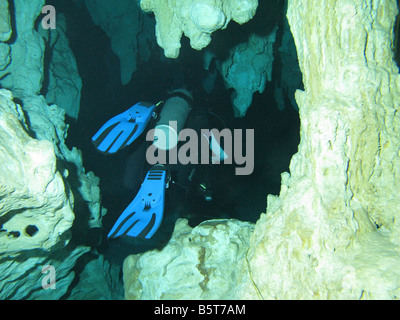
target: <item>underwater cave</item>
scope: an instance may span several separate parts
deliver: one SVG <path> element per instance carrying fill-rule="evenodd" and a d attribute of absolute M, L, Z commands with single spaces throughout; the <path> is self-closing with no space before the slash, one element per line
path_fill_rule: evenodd
<path fill-rule="evenodd" d="M 400 106 L 398 1 L 273 0 L 269 1 L 245 0 L 220 1 L 214 0 L 167 1 L 151 0 L 0 0 L 0 163 L 0 195 L 1 299 L 128 299 L 133 300 L 188 299 L 396 299 L 400 293 L 399 253 L 400 161 L 399 151 Z"/>
<path fill-rule="evenodd" d="M 219 164 L 212 172 L 213 200 L 208 203 L 200 198 L 188 196 L 185 188 L 172 183 L 170 190 L 166 190 L 166 203 L 163 222 L 157 235 L 152 239 L 133 244 L 130 238 L 119 240 L 105 240 L 104 248 L 112 246 L 110 255 L 115 257 L 117 250 L 111 242 L 117 242 L 116 246 L 122 250 L 121 258 L 125 258 L 126 254 L 164 245 L 170 237 L 177 218 L 187 218 L 192 228 L 204 220 L 232 218 L 255 223 L 266 208 L 266 194 L 280 194 L 280 173 L 287 171 L 291 157 L 297 150 L 299 139 L 299 119 L 296 105 L 291 105 L 290 99 L 294 100 L 294 91 L 302 87 L 300 70 L 296 59 L 293 39 L 287 39 L 290 34 L 284 27 L 285 19 L 283 2 L 277 1 L 259 4 L 256 15 L 244 26 L 231 21 L 229 28 L 215 32 L 213 40 L 207 48 L 198 51 L 190 47 L 189 40 L 183 35 L 179 56 L 175 59 L 164 57 L 162 48 L 153 45 L 147 62 L 138 58 L 137 67 L 128 83 L 121 84 L 121 62 L 113 50 L 110 38 L 100 27 L 95 25 L 86 7 L 77 5 L 70 1 L 47 1 L 67 17 L 67 34 L 83 82 L 81 104 L 78 118 L 68 121 L 70 126 L 66 143 L 70 147 L 75 146 L 82 150 L 85 169 L 93 171 L 100 179 L 102 204 L 109 212 L 102 218 L 104 239 L 120 214 L 134 198 L 144 178 L 145 160 L 139 152 L 144 153 L 143 137 L 139 138 L 140 142 L 111 155 L 104 155 L 93 147 L 91 138 L 101 125 L 114 116 L 140 101 L 157 102 L 164 99 L 170 91 L 184 87 L 192 93 L 194 104 L 211 110 L 218 115 L 209 117 L 217 129 L 254 129 L 254 171 L 249 175 L 234 175 L 235 164 Z M 259 34 L 262 38 L 267 36 L 278 26 L 277 31 L 271 45 L 271 54 L 262 58 L 272 69 L 263 68 L 256 70 L 266 83 L 255 92 L 250 106 L 243 117 L 234 117 L 231 96 L 233 89 L 227 89 L 223 79 L 219 73 L 214 76 L 212 88 L 207 91 L 202 84 L 209 75 L 204 66 L 204 55 L 212 51 L 215 61 L 220 64 L 235 46 L 248 42 L 251 34 Z M 289 91 L 285 95 L 273 96 L 277 86 L 290 83 Z M 141 33 L 154 34 L 154 15 L 147 14 L 152 21 Z M 261 66 L 248 64 L 248 69 L 257 68 Z M 282 44 L 283 37 L 293 43 Z M 138 31 L 130 30 L 133 36 Z M 282 68 L 286 62 L 291 65 Z M 252 63 L 250 59 L 243 63 Z M 284 106 L 279 109 L 277 103 Z M 140 16 L 146 14 L 139 11 Z"/>

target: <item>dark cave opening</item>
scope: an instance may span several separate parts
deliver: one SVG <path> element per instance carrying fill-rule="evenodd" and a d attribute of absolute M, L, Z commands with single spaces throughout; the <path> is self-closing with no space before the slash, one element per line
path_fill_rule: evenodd
<path fill-rule="evenodd" d="M 393 45 L 394 55 L 394 59 L 398 67 L 400 66 L 400 45 L 399 41 L 400 35 L 400 14 L 398 13 L 395 21 L 393 33 L 394 33 L 394 41 Z M 399 9 L 399 0 L 397 0 L 397 6 Z"/>
<path fill-rule="evenodd" d="M 187 37 L 182 37 L 182 46 L 179 57 L 174 60 L 162 58 L 164 52 L 156 45 L 148 62 L 139 61 L 135 72 L 129 84 L 122 86 L 120 79 L 119 58 L 112 52 L 110 40 L 102 29 L 94 25 L 85 5 L 77 6 L 73 2 L 65 0 L 53 0 L 46 3 L 56 7 L 57 13 L 61 12 L 67 17 L 67 33 L 71 47 L 75 55 L 83 84 L 80 111 L 78 120 L 68 119 L 70 126 L 68 133 L 67 144 L 70 148 L 74 146 L 82 150 L 85 171 L 92 171 L 99 177 L 102 196 L 102 205 L 109 211 L 103 218 L 103 235 L 104 239 L 119 215 L 133 199 L 137 191 L 138 183 L 130 189 L 124 187 L 122 182 L 124 178 L 127 161 L 139 144 L 135 144 L 114 155 L 106 156 L 95 149 L 91 142 L 91 138 L 104 122 L 140 101 L 156 102 L 162 100 L 180 78 L 177 74 L 184 78 L 186 83 L 193 93 L 196 103 L 206 105 L 218 111 L 224 118 L 229 129 L 254 129 L 255 148 L 254 153 L 254 170 L 251 175 L 239 176 L 234 174 L 235 165 L 219 165 L 214 182 L 214 199 L 211 204 L 192 201 L 183 210 L 181 204 L 182 198 L 178 191 L 167 197 L 163 223 L 157 233 L 151 240 L 129 239 L 119 239 L 103 242 L 99 251 L 109 252 L 111 246 L 115 257 L 120 253 L 120 259 L 126 258 L 126 252 L 135 253 L 162 246 L 170 237 L 176 219 L 180 217 L 188 218 L 192 227 L 207 219 L 233 218 L 254 223 L 266 209 L 268 194 L 279 194 L 281 173 L 288 170 L 290 159 L 297 150 L 299 139 L 299 121 L 298 112 L 286 101 L 286 108 L 279 112 L 274 96 L 274 81 L 268 82 L 264 92 L 254 94 L 252 104 L 244 118 L 238 119 L 233 117 L 232 105 L 230 97 L 231 91 L 226 89 L 222 78 L 218 76 L 214 91 L 209 95 L 201 87 L 201 78 L 204 74 L 202 57 L 203 51 L 197 51 L 191 48 Z M 216 31 L 210 46 L 221 47 L 227 45 L 222 41 L 226 35 L 225 31 Z M 233 24 L 232 28 L 241 29 L 240 38 L 246 32 L 258 29 L 256 16 L 247 27 Z M 275 57 L 273 79 L 280 77 L 281 61 Z M 274 51 L 278 51 L 281 35 L 279 27 Z M 282 7 L 278 7 L 274 10 L 283 18 Z M 265 9 L 270 10 L 270 4 Z"/>

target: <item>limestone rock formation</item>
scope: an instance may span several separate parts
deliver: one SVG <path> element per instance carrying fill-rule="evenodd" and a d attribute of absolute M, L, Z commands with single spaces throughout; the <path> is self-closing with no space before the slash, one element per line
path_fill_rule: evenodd
<path fill-rule="evenodd" d="M 154 41 L 154 21 L 148 16 L 143 14 L 138 5 L 137 1 L 127 0 L 117 0 L 113 1 L 103 0 L 85 0 L 86 5 L 94 23 L 102 28 L 110 38 L 113 52 L 119 57 L 120 63 L 121 81 L 125 86 L 131 79 L 132 75 L 136 70 L 137 62 L 139 57 L 146 62 L 150 57 L 151 51 Z"/>
<path fill-rule="evenodd" d="M 46 140 L 39 141 L 31 138 L 23 127 L 19 120 L 25 121 L 22 110 L 13 104 L 10 92 L 2 89 L 0 93 L 1 123 L 0 133 L 1 139 L 0 155 L 2 164 L 0 175 L 2 225 L 0 246 L 2 253 L 14 253 L 21 250 L 39 249 L 48 250 L 62 240 L 74 221 L 73 207 L 73 195 L 66 192 L 63 180 L 60 174 L 56 169 L 56 160 L 53 143 Z"/>
<path fill-rule="evenodd" d="M 91 260 L 87 262 L 87 259 L 81 262 L 85 265 L 80 276 L 81 281 L 72 289 L 70 300 L 120 300 L 124 298 L 123 286 L 120 276 L 120 266 L 112 265 L 101 255 L 97 257 L 88 255 Z"/>
<path fill-rule="evenodd" d="M 6 69 L 10 63 L 11 59 L 10 52 L 10 47 L 8 44 L 1 42 L 0 43 L 0 73 Z"/>
<path fill-rule="evenodd" d="M 97 228 L 101 226 L 101 218 L 105 213 L 101 206 L 101 201 L 99 185 L 99 178 L 94 175 L 93 172 L 86 173 L 83 167 L 82 152 L 75 148 L 69 149 L 65 144 L 68 127 L 64 122 L 65 114 L 64 110 L 55 105 L 48 106 L 43 96 L 33 96 L 24 99 L 23 109 L 26 113 L 29 120 L 29 130 L 38 140 L 45 141 L 50 141 L 54 147 L 54 153 L 58 160 L 57 169 L 62 173 L 70 188 L 74 191 L 75 205 L 82 207 L 81 209 L 87 210 L 88 223 L 91 228 L 95 227 Z"/>
<path fill-rule="evenodd" d="M 0 41 L 3 42 L 8 41 L 11 36 L 12 33 L 10 21 L 10 17 L 8 7 L 8 1 L 6 0 L 0 0 Z"/>
<path fill-rule="evenodd" d="M 66 246 L 71 237 L 70 229 L 74 220 L 73 206 L 74 198 L 57 169 L 54 144 L 47 140 L 38 140 L 29 136 L 27 122 L 20 106 L 13 103 L 11 91 L 0 89 L 0 157 L 2 165 L 0 171 L 0 249 L 1 264 L 0 293 L 2 299 L 17 299 L 38 297 L 57 298 L 61 297 L 66 291 L 73 278 L 71 271 L 77 258 L 89 249 L 83 246 L 75 247 Z M 41 281 L 43 277 L 40 266 L 44 266 L 50 264 L 57 268 L 57 275 L 59 290 L 53 290 L 47 291 L 42 288 Z M 65 260 L 58 260 L 61 256 Z"/>
<path fill-rule="evenodd" d="M 99 196 L 98 179 L 92 174 L 86 174 L 83 169 L 81 155 L 77 149 L 69 150 L 64 142 L 68 128 L 64 121 L 64 112 L 56 105 L 48 106 L 44 98 L 38 95 L 42 88 L 43 70 L 43 60 L 45 49 L 44 40 L 40 35 L 50 36 L 41 30 L 40 33 L 34 30 L 34 23 L 44 4 L 42 0 L 28 1 L 14 1 L 16 22 L 16 29 L 13 36 L 16 40 L 10 45 L 11 61 L 0 76 L 0 85 L 12 91 L 12 95 L 21 99 L 23 109 L 29 121 L 29 133 L 39 140 L 46 140 L 52 142 L 55 156 L 63 163 L 71 184 L 78 186 L 82 191 L 87 189 L 88 193 L 82 192 L 75 196 L 90 203 L 91 215 L 94 220 L 93 225 L 98 227 L 101 223 L 100 194 Z M 67 43 L 65 39 L 61 41 L 59 37 L 64 31 L 65 23 L 60 18 L 57 32 L 52 29 L 53 35 L 59 35 L 56 42 L 63 42 L 63 45 L 54 45 L 55 51 L 48 55 L 59 57 L 52 63 L 60 66 L 60 59 L 57 49 L 68 53 L 69 58 L 73 60 L 71 51 L 67 49 Z M 5 20 L 1 22 L 2 28 L 5 32 L 2 38 L 6 39 L 12 36 L 8 34 L 9 14 L 2 12 Z M 65 84 L 71 80 L 71 70 L 65 70 L 64 76 L 61 80 L 61 73 L 57 72 L 58 79 L 63 82 L 60 88 L 66 89 Z M 80 96 L 79 81 L 75 81 L 77 91 L 75 96 Z M 74 172 L 67 172 L 72 167 Z M 2 43 L 4 48 L 9 44 Z M 73 101 L 79 104 L 78 98 Z M 60 90 L 56 94 L 60 98 Z M 1 5 L 7 10 L 7 5 Z M 81 182 L 71 182 L 75 179 Z M 94 186 L 89 188 L 87 184 Z M 29 49 L 29 54 L 25 51 Z M 75 65 L 72 60 L 71 65 Z"/>
<path fill-rule="evenodd" d="M 46 40 L 48 51 L 48 55 L 52 58 L 47 60 L 48 66 L 48 81 L 45 98 L 48 104 L 55 104 L 59 107 L 64 109 L 67 115 L 75 119 L 77 119 L 79 113 L 80 105 L 82 82 L 79 75 L 75 57 L 69 45 L 66 33 L 67 29 L 67 25 L 66 20 L 63 14 L 59 13 L 57 16 L 57 28 L 54 30 L 45 30 L 41 27 L 39 31 Z"/>
<path fill-rule="evenodd" d="M 189 38 L 191 46 L 195 49 L 200 50 L 205 47 L 211 42 L 211 33 L 217 30 L 226 28 L 231 19 L 240 24 L 242 24 L 250 20 L 255 14 L 258 4 L 258 0 L 233 0 L 229 1 L 221 0 L 192 0 L 188 1 L 170 0 L 166 1 L 162 0 L 141 0 L 140 4 L 142 9 L 147 12 L 153 12 L 156 20 L 156 34 L 157 42 L 164 50 L 165 56 L 169 58 L 178 58 L 180 46 L 180 40 L 183 33 Z"/>
<path fill-rule="evenodd" d="M 1 256 L 2 260 L 0 266 L 1 273 L 0 284 L 0 297 L 2 300 L 6 299 L 19 300 L 24 299 L 39 300 L 50 300 L 59 299 L 65 295 L 75 276 L 72 269 L 76 263 L 77 259 L 87 252 L 90 248 L 82 246 L 74 246 L 70 244 L 63 248 L 54 248 L 50 251 L 34 250 L 20 251 L 19 255 Z M 53 283 L 49 274 L 47 265 L 54 267 L 55 275 L 55 286 L 51 287 Z"/>
<path fill-rule="evenodd" d="M 229 57 L 221 62 L 220 72 L 225 82 L 226 88 L 233 88 L 232 101 L 235 117 L 243 117 L 250 106 L 255 92 L 264 92 L 267 81 L 271 81 L 272 73 L 272 68 L 274 59 L 273 52 L 273 47 L 275 40 L 277 28 L 274 28 L 270 33 L 265 36 L 254 34 L 250 35 L 248 41 L 237 45 L 231 49 Z"/>
<path fill-rule="evenodd" d="M 10 17 L 8 9 L 8 0 L 1 0 L 0 3 L 0 80 L 4 74 L 3 70 L 4 71 L 9 64 L 11 60 L 10 51 L 10 46 L 6 43 L 10 38 L 12 33 L 11 30 Z"/>
<path fill-rule="evenodd" d="M 101 219 L 105 212 L 101 207 L 100 198 L 99 180 L 92 172 L 86 173 L 83 167 L 81 152 L 75 148 L 69 149 L 65 144 L 68 127 L 65 123 L 65 111 L 56 105 L 48 105 L 44 97 L 39 95 L 42 88 L 44 73 L 43 59 L 45 51 L 44 39 L 34 28 L 36 20 L 44 4 L 43 0 L 27 1 L 16 1 L 13 2 L 13 12 L 8 12 L 9 8 L 2 0 L 0 4 L 0 86 L 11 90 L 0 89 L 0 156 L 2 165 L 0 171 L 0 299 L 57 299 L 65 295 L 75 276 L 72 270 L 77 260 L 90 249 L 86 244 L 92 231 L 101 227 Z M 54 266 L 57 291 L 53 290 L 44 284 L 45 274 L 41 272 L 49 265 Z M 11 14 L 15 17 L 15 30 L 11 28 L 10 19 Z"/>
<path fill-rule="evenodd" d="M 75 58 L 69 46 L 66 36 L 66 23 L 61 14 L 58 18 L 57 28 L 53 30 L 45 30 L 39 27 L 37 32 L 34 28 L 34 24 L 42 9 L 45 1 L 15 1 L 16 29 L 14 33 L 15 40 L 11 44 L 5 43 L 11 36 L 8 14 L 8 6 L 4 6 L 0 20 L 4 26 L 0 28 L 0 50 L 0 85 L 12 91 L 14 96 L 21 99 L 41 93 L 45 71 L 44 65 L 45 53 L 45 46 L 47 42 L 47 58 L 46 74 L 47 78 L 46 97 L 49 104 L 57 103 L 59 107 L 64 108 L 69 116 L 76 118 L 80 108 L 80 92 L 82 84 L 77 69 Z M 1 34 L 1 29 L 6 30 Z"/>
<path fill-rule="evenodd" d="M 236 220 L 212 220 L 204 222 L 194 228 L 189 227 L 186 219 L 179 219 L 176 224 L 174 232 L 170 241 L 161 251 L 154 250 L 141 254 L 128 256 L 125 261 L 123 270 L 124 274 L 125 298 L 130 299 L 233 299 L 235 285 L 237 281 L 238 271 L 242 266 L 241 262 L 245 259 L 248 248 L 248 241 L 253 230 L 253 224 Z"/>
<path fill-rule="evenodd" d="M 303 77 L 304 91 L 298 90 L 295 95 L 301 121 L 301 143 L 290 164 L 290 172 L 283 172 L 280 196 L 268 195 L 268 208 L 255 225 L 235 220 L 209 220 L 192 229 L 183 218 L 178 220 L 170 242 L 162 249 L 129 256 L 123 263 L 125 298 L 133 299 L 398 299 L 400 292 L 400 179 L 400 97 L 400 76 L 392 52 L 394 21 L 398 12 L 396 0 L 289 0 L 287 15 Z M 101 227 L 101 218 L 105 213 L 100 204 L 99 178 L 83 169 L 81 151 L 64 145 L 68 127 L 64 121 L 65 111 L 55 104 L 49 105 L 41 94 L 44 75 L 45 40 L 35 28 L 44 0 L 13 0 L 13 12 L 9 12 L 8 1 L 0 0 L 0 86 L 0 106 L 0 279 L 0 299 L 57 299 L 65 296 L 75 276 L 72 269 L 80 258 L 91 249 L 82 238 Z M 189 37 L 194 48 L 201 49 L 210 42 L 212 32 L 226 27 L 231 19 L 243 23 L 252 18 L 257 7 L 257 0 L 199 0 L 195 1 L 159 0 L 141 0 L 142 10 L 155 13 L 157 41 L 168 57 L 178 57 L 182 33 Z M 275 33 L 265 38 L 252 34 L 247 42 L 234 47 L 231 58 L 221 68 L 237 92 L 236 115 L 243 116 L 254 91 L 261 91 L 271 76 L 270 56 Z M 120 21 L 117 16 L 127 17 L 120 9 L 141 17 L 134 0 L 121 1 L 125 6 L 109 5 L 109 1 L 85 0 L 94 20 L 113 36 L 113 48 L 120 58 L 123 83 L 127 83 L 136 67 L 138 48 L 144 48 L 143 55 L 149 54 L 145 36 L 138 40 L 136 31 L 143 27 L 141 19 Z M 119 292 L 114 292 L 118 271 L 97 255 L 92 262 L 86 261 L 81 283 L 72 290 L 70 298 L 119 298 Z M 46 288 L 43 267 L 54 266 L 57 290 Z M 102 290 L 89 290 L 100 280 Z M 239 60 L 238 50 L 246 51 Z"/>
<path fill-rule="evenodd" d="M 44 48 L 44 42 L 41 36 L 34 28 L 35 21 L 41 12 L 41 10 L 45 3 L 45 0 L 28 1 L 14 0 L 15 18 L 15 29 L 12 36 L 17 38 L 9 46 L 12 50 L 5 56 L 11 60 L 3 71 L 0 70 L 0 83 L 1 87 L 12 90 L 14 96 L 20 98 L 34 95 L 39 93 L 42 87 L 44 70 L 43 66 Z M 10 37 L 9 14 L 6 6 L 3 4 L 5 11 L 1 10 L 0 18 L 6 20 L 1 20 L 0 24 L 5 26 L 0 29 L 5 29 L 2 38 L 6 39 Z M 3 43 L 3 48 L 0 52 L 9 52 Z"/>
<path fill-rule="evenodd" d="M 100 200 L 99 179 L 92 173 L 85 174 L 81 156 L 77 149 L 69 150 L 65 145 L 66 127 L 64 121 L 64 111 L 56 106 L 47 106 L 44 98 L 33 96 L 24 100 L 24 110 L 14 102 L 10 91 L 2 89 L 0 93 L 0 157 L 3 164 L 0 170 L 0 236 L 1 258 L 0 269 L 2 276 L 0 280 L 0 294 L 3 299 L 19 299 L 26 298 L 57 299 L 63 296 L 74 278 L 72 270 L 77 259 L 90 249 L 86 246 L 68 245 L 72 235 L 71 228 L 79 222 L 81 234 L 75 243 L 85 243 L 85 237 L 91 229 L 101 227 L 102 210 Z M 58 290 L 43 290 L 41 282 L 44 276 L 40 268 L 50 264 L 56 269 Z M 29 120 L 24 115 L 25 111 Z"/>
<path fill-rule="evenodd" d="M 400 279 L 399 229 L 400 185 L 399 180 L 400 116 L 398 112 L 400 104 L 400 85 L 399 70 L 392 57 L 393 27 L 397 11 L 396 0 L 368 1 L 290 0 L 287 15 L 296 46 L 305 89 L 296 93 L 301 121 L 301 140 L 298 153 L 291 159 L 290 172 L 282 174 L 282 185 L 279 197 L 269 196 L 267 211 L 256 224 L 248 255 L 252 277 L 263 299 L 394 299 L 399 297 Z M 258 298 L 257 293 L 248 289 L 253 281 L 247 278 L 237 290 L 240 298 Z"/>

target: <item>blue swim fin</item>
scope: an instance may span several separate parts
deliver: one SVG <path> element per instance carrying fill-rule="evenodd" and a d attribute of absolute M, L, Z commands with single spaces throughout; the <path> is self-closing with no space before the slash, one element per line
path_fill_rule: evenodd
<path fill-rule="evenodd" d="M 146 102 L 139 102 L 124 112 L 112 118 L 104 124 L 92 138 L 93 143 L 98 150 L 107 153 L 114 153 L 123 148 L 131 144 L 144 130 L 152 116 L 156 105 Z"/>
<path fill-rule="evenodd" d="M 115 238 L 124 235 L 135 237 L 139 236 L 143 236 L 147 239 L 151 238 L 160 226 L 163 217 L 165 189 L 167 182 L 167 170 L 162 166 L 156 165 L 149 170 L 143 183 L 138 193 L 134 199 L 124 211 L 118 219 L 108 235 L 108 238 Z"/>

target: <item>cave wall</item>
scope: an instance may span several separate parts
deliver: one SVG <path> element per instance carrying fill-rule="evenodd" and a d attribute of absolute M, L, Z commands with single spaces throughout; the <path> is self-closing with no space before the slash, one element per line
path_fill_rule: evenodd
<path fill-rule="evenodd" d="M 399 72 L 392 56 L 393 26 L 397 12 L 396 1 L 307 1 L 290 0 L 287 15 L 296 44 L 305 90 L 296 92 L 301 122 L 301 140 L 298 153 L 293 156 L 289 173 L 282 173 L 282 185 L 279 197 L 268 196 L 267 212 L 260 217 L 252 236 L 248 258 L 253 281 L 247 280 L 239 291 L 241 297 L 256 298 L 259 292 L 265 299 L 392 299 L 398 297 L 400 275 L 397 268 L 399 261 L 398 232 L 399 184 L 398 180 L 399 160 Z M 245 285 L 256 284 L 255 291 L 248 290 Z"/>
<path fill-rule="evenodd" d="M 65 110 L 66 114 L 77 121 L 79 113 L 81 100 L 82 81 L 79 74 L 76 59 L 69 45 L 69 41 L 67 37 L 67 22 L 65 16 L 61 13 L 56 14 L 56 28 L 50 32 L 42 28 L 37 29 L 45 41 L 46 49 L 44 52 L 44 76 L 45 80 L 43 84 L 41 92 L 43 93 L 48 104 L 55 104 L 59 107 Z"/>
<path fill-rule="evenodd" d="M 101 226 L 101 219 L 105 212 L 101 205 L 100 198 L 99 179 L 92 172 L 86 173 L 82 163 L 82 153 L 75 148 L 69 149 L 65 143 L 68 127 L 65 122 L 65 110 L 55 104 L 49 105 L 41 94 L 42 87 L 47 75 L 45 71 L 45 55 L 56 57 L 60 48 L 74 61 L 66 41 L 62 47 L 56 45 L 45 47 L 49 38 L 58 39 L 65 25 L 60 24 L 60 30 L 37 30 L 41 25 L 36 23 L 45 1 L 39 0 L 26 2 L 17 0 L 10 2 L 1 0 L 0 5 L 0 87 L 0 157 L 2 165 L 0 171 L 0 271 L 0 299 L 57 299 L 66 295 L 75 277 L 74 268 L 79 258 L 90 250 L 91 242 L 96 242 L 96 232 Z M 55 272 L 56 290 L 49 289 L 46 282 L 42 282 L 46 274 L 41 272 L 46 265 L 53 265 Z M 75 75 L 70 73 L 70 68 L 66 67 L 63 75 L 59 68 L 56 75 L 68 82 Z M 59 90 L 65 85 L 60 83 Z"/>
<path fill-rule="evenodd" d="M 2 52 L 8 52 L 8 55 L 2 57 L 6 62 L 7 67 L 0 73 L 0 85 L 4 88 L 11 89 L 15 97 L 22 98 L 39 94 L 42 85 L 44 69 L 43 64 L 44 40 L 34 28 L 34 23 L 46 1 L 33 1 L 27 2 L 20 0 L 12 1 L 13 7 L 8 10 L 7 0 L 3 5 L 4 10 L 2 14 L 4 28 L 5 32 L 2 37 L 4 39 L 2 47 L 7 49 Z"/>

